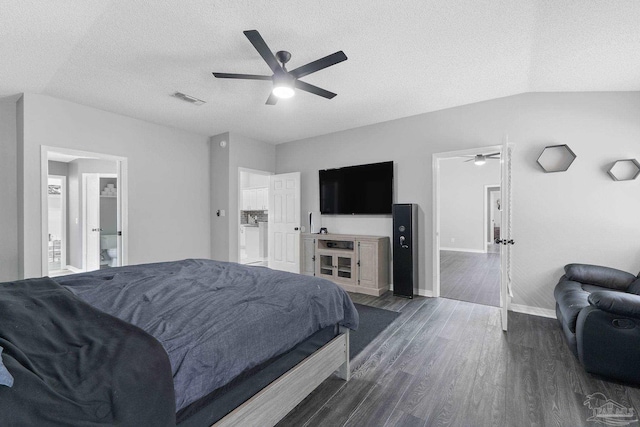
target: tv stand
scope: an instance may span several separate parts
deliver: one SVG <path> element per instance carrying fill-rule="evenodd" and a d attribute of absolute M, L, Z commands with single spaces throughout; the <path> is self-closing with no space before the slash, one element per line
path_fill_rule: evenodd
<path fill-rule="evenodd" d="M 324 278 L 333 281 L 347 291 L 357 293 L 379 296 L 389 290 L 389 238 L 380 236 L 345 235 L 341 234 L 301 234 L 301 273 Z"/>

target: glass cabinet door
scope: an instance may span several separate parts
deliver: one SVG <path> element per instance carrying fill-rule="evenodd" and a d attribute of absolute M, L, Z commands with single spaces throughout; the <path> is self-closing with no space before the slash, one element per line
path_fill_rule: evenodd
<path fill-rule="evenodd" d="M 321 275 L 325 275 L 332 276 L 333 274 L 333 257 L 330 255 L 320 255 L 320 273 Z"/>
<path fill-rule="evenodd" d="M 347 279 L 351 279 L 352 275 L 352 257 L 346 257 L 338 256 L 338 277 L 346 278 Z"/>

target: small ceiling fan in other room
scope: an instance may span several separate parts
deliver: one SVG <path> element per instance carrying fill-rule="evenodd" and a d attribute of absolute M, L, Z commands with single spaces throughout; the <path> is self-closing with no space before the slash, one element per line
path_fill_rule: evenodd
<path fill-rule="evenodd" d="M 216 78 L 260 80 L 270 80 L 273 84 L 272 92 L 266 101 L 266 105 L 276 105 L 278 98 L 289 98 L 294 96 L 296 88 L 331 100 L 337 94 L 299 80 L 303 77 L 348 59 L 343 51 L 339 51 L 290 71 L 286 70 L 286 63 L 291 59 L 291 54 L 286 51 L 279 51 L 273 54 L 257 30 L 248 30 L 243 32 L 273 72 L 271 76 L 260 75 L 221 73 L 212 72 Z"/>
<path fill-rule="evenodd" d="M 470 159 L 465 161 L 465 162 L 469 162 L 473 161 L 475 165 L 481 165 L 485 164 L 487 160 L 500 160 L 500 154 L 498 151 L 497 153 L 485 154 L 479 154 L 475 155 L 465 156 L 463 157 L 471 157 Z"/>

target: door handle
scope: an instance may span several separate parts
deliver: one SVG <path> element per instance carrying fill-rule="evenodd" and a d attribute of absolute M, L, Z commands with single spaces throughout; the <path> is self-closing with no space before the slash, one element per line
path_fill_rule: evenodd
<path fill-rule="evenodd" d="M 97 232 L 103 231 L 103 229 L 101 228 L 93 228 L 92 231 Z"/>
<path fill-rule="evenodd" d="M 512 239 L 506 240 L 508 239 L 495 239 L 495 243 L 498 244 L 508 245 L 506 244 L 514 245 L 515 243 L 516 242 Z"/>
<path fill-rule="evenodd" d="M 400 240 L 400 244 L 402 248 L 407 249 L 409 248 L 409 246 L 405 244 L 405 236 L 403 236 L 401 235 L 399 239 Z"/>
<path fill-rule="evenodd" d="M 298 231 L 299 229 L 299 227 L 295 227 L 294 230 L 294 231 Z"/>

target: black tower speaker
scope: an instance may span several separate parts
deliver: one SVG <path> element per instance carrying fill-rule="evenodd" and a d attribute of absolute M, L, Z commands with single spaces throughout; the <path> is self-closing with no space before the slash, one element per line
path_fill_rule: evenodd
<path fill-rule="evenodd" d="M 394 295 L 410 298 L 413 298 L 413 290 L 418 287 L 418 264 L 417 251 L 418 247 L 417 226 L 418 217 L 416 204 L 393 204 L 393 289 Z"/>

